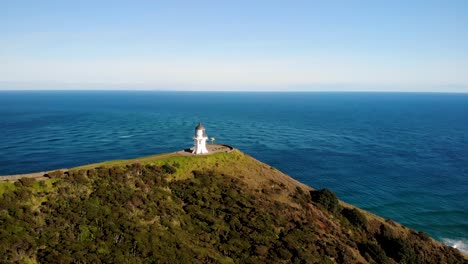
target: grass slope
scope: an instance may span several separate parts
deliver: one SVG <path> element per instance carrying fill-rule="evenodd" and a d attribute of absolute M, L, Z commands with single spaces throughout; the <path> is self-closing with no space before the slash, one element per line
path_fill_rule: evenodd
<path fill-rule="evenodd" d="M 173 153 L 128 160 L 113 161 L 79 167 L 69 170 L 65 176 L 62 172 L 51 173 L 52 179 L 36 182 L 32 179 L 23 179 L 15 183 L 0 183 L 0 262 L 47 263 L 291 263 L 467 263 L 458 251 L 433 240 L 427 236 L 339 201 L 333 193 L 327 190 L 315 190 L 235 149 L 232 153 L 219 153 L 203 156 L 181 156 Z"/>

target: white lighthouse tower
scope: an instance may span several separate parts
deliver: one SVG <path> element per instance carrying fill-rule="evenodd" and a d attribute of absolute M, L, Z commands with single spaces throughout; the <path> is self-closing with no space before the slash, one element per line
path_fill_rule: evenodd
<path fill-rule="evenodd" d="M 195 134 L 193 138 L 194 140 L 194 147 L 192 153 L 195 154 L 204 154 L 208 153 L 208 151 L 206 147 L 206 140 L 208 139 L 205 128 L 203 126 L 200 122 L 197 127 L 195 129 Z"/>

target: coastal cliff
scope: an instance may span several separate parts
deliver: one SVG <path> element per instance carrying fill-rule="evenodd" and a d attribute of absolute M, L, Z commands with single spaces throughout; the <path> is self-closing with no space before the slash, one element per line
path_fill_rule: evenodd
<path fill-rule="evenodd" d="M 233 152 L 199 156 L 167 155 L 89 165 L 63 171 L 48 172 L 47 179 L 38 182 L 32 178 L 22 178 L 18 182 L 0 182 L 0 262 L 45 263 L 277 263 L 468 263 L 459 251 L 434 240 L 425 234 L 412 230 L 390 220 L 379 217 L 341 201 L 330 190 L 316 190 L 297 181 L 274 168 L 235 149 Z"/>

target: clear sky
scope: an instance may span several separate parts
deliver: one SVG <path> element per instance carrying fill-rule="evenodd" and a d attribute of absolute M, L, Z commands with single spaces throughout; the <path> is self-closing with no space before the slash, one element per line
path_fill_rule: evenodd
<path fill-rule="evenodd" d="M 0 89 L 144 89 L 167 90 L 227 90 L 332 91 L 339 90 L 468 92 L 468 1 L 420 1 L 416 0 L 328 1 L 254 1 L 225 1 L 221 0 L 211 1 L 114 1 L 94 0 L 90 1 L 0 0 Z"/>

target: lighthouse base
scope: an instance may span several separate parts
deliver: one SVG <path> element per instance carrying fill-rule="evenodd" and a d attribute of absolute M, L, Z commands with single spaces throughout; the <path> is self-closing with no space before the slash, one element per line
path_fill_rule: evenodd
<path fill-rule="evenodd" d="M 234 149 L 232 146 L 223 144 L 207 144 L 206 147 L 208 152 L 206 153 L 196 154 L 195 152 L 195 148 L 193 147 L 182 150 L 178 152 L 177 153 L 184 156 L 201 155 L 208 155 L 223 152 L 228 153 L 233 151 Z"/>
<path fill-rule="evenodd" d="M 195 137 L 194 139 L 194 143 L 193 154 L 207 154 L 208 152 L 206 145 L 206 143 L 207 137 Z"/>
<path fill-rule="evenodd" d="M 192 152 L 194 154 L 207 154 L 210 152 L 205 148 L 207 147 L 203 148 L 199 148 L 195 147 L 194 148 Z"/>

